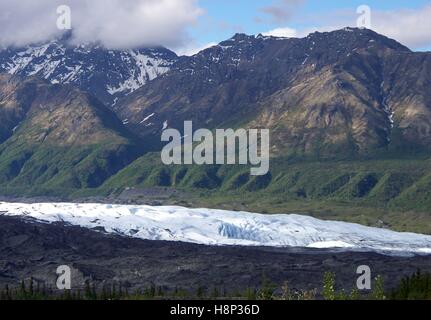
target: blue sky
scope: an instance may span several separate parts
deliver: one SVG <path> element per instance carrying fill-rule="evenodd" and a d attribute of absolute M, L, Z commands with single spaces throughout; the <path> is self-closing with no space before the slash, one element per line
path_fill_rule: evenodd
<path fill-rule="evenodd" d="M 314 31 L 329 31 L 349 26 L 357 26 L 358 17 L 357 8 L 362 5 L 367 5 L 370 11 L 368 26 L 375 31 L 397 40 L 415 50 L 424 50 L 431 51 L 431 0 L 266 0 L 90 0 L 21 0 L 17 1 L 0 0 L 0 47 L 19 46 L 47 41 L 57 37 L 63 32 L 57 25 L 59 6 L 68 5 L 75 43 L 100 42 L 108 48 L 121 49 L 160 45 L 170 48 L 181 54 L 192 54 L 208 46 L 229 38 L 235 33 L 260 34 L 289 37 L 303 37 Z"/>
<path fill-rule="evenodd" d="M 428 25 L 428 30 L 421 30 L 426 35 L 408 35 L 412 31 L 392 30 L 397 28 L 401 29 L 402 24 L 397 21 L 397 13 L 401 14 L 399 20 L 409 23 L 414 30 L 412 17 L 422 14 L 423 20 L 423 9 L 427 7 L 431 8 L 431 1 L 419 0 L 385 0 L 375 1 L 307 0 L 198 0 L 198 6 L 204 9 L 204 13 L 199 19 L 197 24 L 190 27 L 190 33 L 194 41 L 193 45 L 197 47 L 204 46 L 210 43 L 216 43 L 228 38 L 237 32 L 243 32 L 249 34 L 257 34 L 280 28 L 290 28 L 298 31 L 298 36 L 303 34 L 310 30 L 319 30 L 329 26 L 333 27 L 349 24 L 355 27 L 357 16 L 356 9 L 361 5 L 368 5 L 371 9 L 372 22 L 376 25 L 376 30 L 393 37 L 416 50 L 431 50 L 431 25 Z M 279 8 L 289 13 L 284 19 L 276 19 L 262 11 L 268 7 Z"/>

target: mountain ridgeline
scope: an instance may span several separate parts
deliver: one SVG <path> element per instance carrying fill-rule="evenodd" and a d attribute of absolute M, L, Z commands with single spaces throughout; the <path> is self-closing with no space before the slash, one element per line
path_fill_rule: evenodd
<path fill-rule="evenodd" d="M 229 127 L 271 128 L 273 144 L 273 156 L 310 156 L 320 159 L 362 155 L 398 148 L 403 151 L 406 146 L 429 150 L 431 134 L 430 127 L 431 120 L 430 107 L 431 55 L 427 53 L 415 53 L 398 43 L 371 31 L 347 28 L 340 31 L 328 33 L 314 33 L 303 39 L 286 39 L 258 36 L 236 35 L 230 39 L 189 58 L 182 59 L 163 77 L 152 82 L 126 97 L 115 106 L 116 112 L 123 118 L 128 118 L 128 127 L 142 136 L 154 134 L 165 120 L 173 127 L 181 127 L 184 120 L 193 120 L 198 126 L 214 128 Z M 153 113 L 152 121 L 141 121 Z"/>
<path fill-rule="evenodd" d="M 0 52 L 0 72 L 6 72 L 10 74 L 27 77 L 32 76 L 37 76 L 55 84 L 71 84 L 91 93 L 107 106 L 115 104 L 121 97 L 139 88 L 148 82 L 169 71 L 171 66 L 178 58 L 174 52 L 164 48 L 141 48 L 130 50 L 108 50 L 96 43 L 91 43 L 76 45 L 71 42 L 71 34 L 67 34 L 63 37 L 46 43 L 33 45 L 23 48 L 10 48 Z"/>
<path fill-rule="evenodd" d="M 371 208 L 385 212 L 415 212 L 423 219 L 431 219 L 428 214 L 431 201 L 431 53 L 412 51 L 398 42 L 366 29 L 345 28 L 334 32 L 313 33 L 305 38 L 281 38 L 240 34 L 189 57 L 179 57 L 165 48 L 144 48 L 133 50 L 108 50 L 96 44 L 71 45 L 66 38 L 22 48 L 10 48 L 0 51 L 0 128 L 0 193 L 6 195 L 75 195 L 120 193 L 131 188 L 171 187 L 193 193 L 200 199 L 207 199 L 205 191 L 210 190 L 213 197 L 209 205 L 223 204 L 240 209 L 261 210 L 256 202 L 263 198 L 278 204 L 273 211 L 299 210 L 310 212 L 333 212 L 338 207 Z M 160 136 L 164 127 L 181 129 L 185 120 L 192 120 L 194 128 L 269 128 L 271 135 L 271 170 L 265 177 L 250 177 L 247 168 L 236 166 L 164 166 L 157 151 L 161 149 Z M 412 228 L 406 221 L 399 229 Z"/>

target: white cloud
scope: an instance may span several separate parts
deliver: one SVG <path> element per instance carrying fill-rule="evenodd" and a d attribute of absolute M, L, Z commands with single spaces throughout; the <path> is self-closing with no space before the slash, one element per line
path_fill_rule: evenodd
<path fill-rule="evenodd" d="M 35 42 L 46 41 L 61 33 L 57 28 L 57 15 L 56 10 L 59 5 L 65 4 L 71 7 L 73 34 L 75 42 L 82 42 L 99 41 L 109 48 L 128 48 L 149 45 L 180 46 L 188 40 L 187 28 L 193 25 L 203 13 L 196 0 L 59 0 L 22 0 L 16 1 L 0 0 L 0 46 L 7 46 L 13 45 L 20 46 Z"/>
<path fill-rule="evenodd" d="M 283 28 L 278 28 L 271 30 L 267 32 L 261 33 L 265 36 L 284 37 L 289 38 L 298 36 L 298 34 L 297 30 L 290 28 L 287 27 Z"/>
<path fill-rule="evenodd" d="M 404 9 L 388 11 L 383 11 L 375 10 L 371 6 L 371 25 L 373 30 L 388 37 L 392 38 L 413 49 L 431 47 L 431 4 L 418 9 Z M 315 24 L 317 26 L 313 28 L 294 29 L 288 28 L 279 28 L 265 33 L 270 35 L 288 37 L 290 36 L 303 37 L 314 31 L 318 31 L 322 32 L 340 29 L 348 26 L 353 27 L 357 27 L 357 18 L 356 9 L 348 10 L 344 9 L 322 14 L 314 14 L 303 18 L 303 21 Z"/>
<path fill-rule="evenodd" d="M 199 17 L 205 13 L 199 6 L 199 0 L 33 0 L 0 0 L 0 47 L 14 45 L 19 46 L 48 40 L 62 33 L 57 28 L 57 15 L 56 10 L 59 5 L 65 4 L 71 6 L 73 33 L 75 42 L 101 41 L 106 46 L 112 48 L 125 48 L 154 45 L 162 45 L 175 49 L 181 54 L 191 55 L 215 43 L 200 46 L 190 38 L 188 30 L 197 24 Z M 293 25 L 292 17 L 304 1 L 300 0 L 274 0 L 272 4 L 259 10 L 265 16 L 277 21 L 280 27 L 263 33 L 267 35 L 286 37 L 303 37 L 313 30 L 326 31 L 333 30 L 348 26 L 356 26 L 357 15 L 356 8 L 340 10 L 312 15 L 301 15 L 301 25 L 315 25 L 317 28 L 295 29 L 283 26 L 290 20 L 289 25 Z M 375 10 L 371 7 L 373 29 L 414 49 L 419 48 L 431 47 L 431 4 L 421 8 L 384 11 Z"/>
<path fill-rule="evenodd" d="M 261 12 L 270 17 L 271 21 L 278 23 L 283 23 L 290 20 L 293 16 L 296 11 L 302 6 L 305 1 L 303 0 L 275 0 L 272 4 L 264 7 L 260 9 Z"/>
<path fill-rule="evenodd" d="M 403 10 L 383 12 L 376 11 L 374 14 L 372 10 L 372 28 L 376 31 L 399 41 L 404 44 L 413 48 L 418 48 L 427 46 L 431 46 L 431 4 L 420 9 L 414 10 Z"/>

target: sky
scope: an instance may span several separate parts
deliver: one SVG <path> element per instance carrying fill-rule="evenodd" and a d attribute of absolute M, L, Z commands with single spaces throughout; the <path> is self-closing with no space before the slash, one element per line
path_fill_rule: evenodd
<path fill-rule="evenodd" d="M 388 0 L 370 1 L 362 0 L 358 1 L 352 0 L 265 0 L 200 0 L 199 4 L 205 11 L 204 15 L 199 18 L 199 27 L 193 26 L 190 31 L 198 47 L 204 47 L 209 44 L 216 43 L 230 37 L 233 33 L 240 32 L 250 34 L 271 34 L 272 30 L 274 35 L 281 35 L 302 37 L 313 31 L 327 31 L 348 26 L 356 26 L 358 17 L 357 8 L 362 5 L 368 5 L 371 10 L 371 28 L 386 35 L 393 37 L 415 50 L 431 50 L 431 1 L 419 0 Z"/>
<path fill-rule="evenodd" d="M 70 23 L 73 29 L 73 40 L 77 43 L 99 41 L 109 48 L 118 49 L 160 45 L 174 50 L 180 54 L 193 54 L 204 48 L 230 38 L 234 33 L 260 34 L 289 37 L 303 37 L 313 31 L 330 31 L 348 26 L 356 27 L 358 18 L 364 17 L 365 11 L 357 12 L 358 7 L 366 5 L 370 9 L 367 21 L 369 28 L 395 39 L 415 50 L 422 51 L 431 51 L 431 0 L 378 0 L 372 1 L 338 0 L 143 0 L 20 0 L 0 0 L 0 47 L 22 46 L 55 38 L 65 31 L 58 28 L 58 18 L 64 18 L 64 11 L 57 12 L 58 6 L 67 5 L 70 9 Z"/>

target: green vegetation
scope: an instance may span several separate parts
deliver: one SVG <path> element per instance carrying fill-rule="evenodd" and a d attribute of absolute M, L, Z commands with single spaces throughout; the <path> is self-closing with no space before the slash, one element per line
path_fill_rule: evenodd
<path fill-rule="evenodd" d="M 417 271 L 414 275 L 404 278 L 399 285 L 391 294 L 391 298 L 397 300 L 431 300 L 431 274 L 427 273 L 421 273 L 421 271 Z"/>
<path fill-rule="evenodd" d="M 335 274 L 331 272 L 327 272 L 324 274 L 323 287 L 323 292 L 322 294 L 325 300 L 335 300 L 336 298 L 335 285 Z"/>
<path fill-rule="evenodd" d="M 264 176 L 250 176 L 250 169 L 246 166 L 197 166 L 179 165 L 167 166 L 161 163 L 159 153 L 151 153 L 139 158 L 121 170 L 132 158 L 124 159 L 124 154 L 135 151 L 130 145 L 105 144 L 98 147 L 59 149 L 39 148 L 35 151 L 23 148 L 13 153 L 0 154 L 0 194 L 16 196 L 55 196 L 67 200 L 79 199 L 92 196 L 109 196 L 113 199 L 131 189 L 136 191 L 134 195 L 123 197 L 129 203 L 148 203 L 145 190 L 155 188 L 181 191 L 162 200 L 160 204 L 172 204 L 193 207 L 205 207 L 266 213 L 294 213 L 310 215 L 322 219 L 339 220 L 377 227 L 385 227 L 397 230 L 431 234 L 431 159 L 425 158 L 393 160 L 389 159 L 372 159 L 360 161 L 302 162 L 281 158 L 271 160 L 270 172 Z M 117 158 L 123 158 L 125 162 L 117 162 Z"/>
<path fill-rule="evenodd" d="M 133 160 L 133 156 L 136 152 L 131 145 L 111 143 L 113 144 L 105 144 L 85 146 L 61 147 L 44 146 L 32 147 L 21 145 L 11 148 L 7 148 L 5 152 L 0 151 L 0 182 L 2 195 L 50 195 L 61 196 L 69 194 L 70 190 L 74 190 L 82 188 L 94 188 L 99 186 L 110 176 L 115 173 Z"/>
<path fill-rule="evenodd" d="M 166 166 L 161 164 L 157 154 L 150 154 L 140 158 L 108 180 L 99 188 L 103 194 L 128 188 L 145 189 L 151 187 L 175 188 L 186 192 L 187 196 L 182 199 L 171 199 L 173 204 L 184 200 L 189 207 L 211 207 L 267 213 L 296 213 L 312 215 L 318 218 L 341 220 L 379 227 L 387 227 L 401 231 L 431 233 L 431 161 L 426 158 L 421 159 L 345 161 L 327 162 L 291 162 L 287 159 L 272 159 L 271 170 L 267 175 L 256 177 L 250 176 L 248 167 L 240 166 Z"/>
<path fill-rule="evenodd" d="M 336 274 L 327 271 L 323 276 L 322 287 L 320 293 L 317 289 L 307 290 L 292 290 L 286 280 L 280 288 L 263 275 L 260 288 L 248 288 L 243 291 L 228 292 L 225 287 L 211 287 L 201 286 L 193 290 L 176 287 L 172 289 L 168 289 L 162 286 L 151 284 L 143 290 L 132 292 L 120 283 L 105 284 L 98 287 L 94 284 L 87 281 L 82 289 L 59 291 L 38 282 L 31 278 L 26 282 L 22 281 L 18 288 L 5 287 L 0 293 L 0 300 L 149 300 L 172 299 L 221 299 L 274 300 L 344 300 L 431 300 L 431 274 L 418 272 L 413 275 L 405 278 L 393 291 L 386 291 L 382 276 L 377 276 L 373 282 L 373 290 L 359 293 L 357 289 L 353 288 L 350 293 L 336 289 Z"/>

